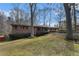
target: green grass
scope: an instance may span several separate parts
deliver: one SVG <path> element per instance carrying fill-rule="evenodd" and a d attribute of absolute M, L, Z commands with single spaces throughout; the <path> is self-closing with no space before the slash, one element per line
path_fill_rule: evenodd
<path fill-rule="evenodd" d="M 74 55 L 79 55 L 79 50 L 78 52 L 79 48 L 79 45 L 74 44 L 76 45 L 72 44 L 74 43 L 70 44 L 73 46 L 74 45 L 76 49 L 75 50 L 67 48 L 66 46 L 68 43 L 69 42 L 65 41 L 63 36 L 55 34 L 49 34 L 47 35 L 42 36 L 38 37 L 35 37 L 30 39 L 26 38 L 27 39 L 21 39 L 13 41 L 5 42 L 0 43 L 0 55 L 6 55 L 13 56 L 11 55 L 16 56 L 42 56 L 46 55 L 44 56 L 48 55 L 46 56 L 59 55 L 73 55 L 74 52 L 76 54 Z"/>
<path fill-rule="evenodd" d="M 0 32 L 0 35 L 5 34 L 2 32 Z"/>

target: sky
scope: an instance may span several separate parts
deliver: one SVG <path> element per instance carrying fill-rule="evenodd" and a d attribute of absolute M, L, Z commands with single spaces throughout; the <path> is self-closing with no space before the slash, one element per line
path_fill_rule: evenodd
<path fill-rule="evenodd" d="M 4 11 L 7 17 L 8 15 L 9 17 L 9 13 L 8 13 L 11 9 L 15 8 L 13 7 L 17 5 L 18 4 L 6 3 L 0 3 L 0 10 Z M 51 26 L 53 26 L 58 23 L 57 20 L 58 19 L 56 15 L 55 15 L 57 11 L 56 12 L 52 12 L 52 17 Z M 28 9 L 30 8 L 26 8 L 28 7 L 23 4 L 21 4 L 20 7 L 20 9 L 24 9 L 23 10 L 28 12 Z M 47 7 L 47 5 L 43 4 L 38 4 L 39 7 L 38 8 L 42 9 L 43 7 Z M 58 4 L 54 4 L 50 7 L 53 7 L 55 9 L 60 7 L 60 5 Z M 42 7 L 42 5 L 43 5 L 43 6 Z M 62 5 L 61 6 L 62 8 Z M 41 19 L 42 19 L 42 18 L 41 17 Z"/>
<path fill-rule="evenodd" d="M 7 11 L 12 8 L 12 5 L 8 3 L 0 3 L 0 9 L 4 10 L 8 10 Z"/>
<path fill-rule="evenodd" d="M 8 4 L 0 3 L 0 11 L 5 11 L 3 12 L 7 15 L 5 16 L 9 16 L 9 13 L 8 13 L 12 7 L 12 5 L 7 3 Z"/>

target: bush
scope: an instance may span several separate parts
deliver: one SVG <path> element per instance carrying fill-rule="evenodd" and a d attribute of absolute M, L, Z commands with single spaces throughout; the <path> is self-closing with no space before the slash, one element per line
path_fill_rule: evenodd
<path fill-rule="evenodd" d="M 30 36 L 30 33 L 19 33 L 17 34 L 10 34 L 9 36 L 9 40 L 14 40 L 22 38 L 25 38 Z"/>
<path fill-rule="evenodd" d="M 31 33 L 14 33 L 16 34 L 11 34 L 9 35 L 9 39 L 7 40 L 16 40 L 17 39 L 26 38 L 31 36 Z M 39 33 L 39 31 L 35 34 L 33 35 L 38 36 L 39 36 L 49 33 L 46 31 L 40 31 Z"/>
<path fill-rule="evenodd" d="M 49 33 L 46 31 L 41 31 L 39 33 L 38 31 L 35 35 L 35 36 L 39 36 Z"/>

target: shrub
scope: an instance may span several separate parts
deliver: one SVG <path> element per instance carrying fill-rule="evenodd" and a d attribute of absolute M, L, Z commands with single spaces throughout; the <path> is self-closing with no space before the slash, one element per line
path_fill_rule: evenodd
<path fill-rule="evenodd" d="M 30 36 L 30 33 L 17 33 L 15 34 L 10 34 L 9 37 L 10 40 L 14 40 L 22 38 L 25 38 Z"/>

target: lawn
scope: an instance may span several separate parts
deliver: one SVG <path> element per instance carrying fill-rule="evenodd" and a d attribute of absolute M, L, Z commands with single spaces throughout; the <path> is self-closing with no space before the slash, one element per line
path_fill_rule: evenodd
<path fill-rule="evenodd" d="M 0 32 L 0 35 L 5 34 L 2 32 Z"/>
<path fill-rule="evenodd" d="M 52 56 L 57 55 L 55 56 L 59 55 L 57 56 L 61 55 L 59 56 L 66 55 L 79 55 L 79 50 L 78 52 L 79 48 L 79 45 L 77 44 L 73 44 L 71 41 L 71 43 L 64 40 L 64 36 L 62 35 L 56 34 L 54 33 L 52 34 L 53 33 L 49 34 L 43 36 L 31 38 L 29 39 L 30 38 L 15 40 L 16 41 L 2 42 L 0 44 L 0 55 L 1 55 L 5 56 L 3 55 L 11 56 Z M 75 47 L 72 49 L 67 48 L 67 46 L 70 46 L 67 44 L 71 44 L 70 45 Z"/>

